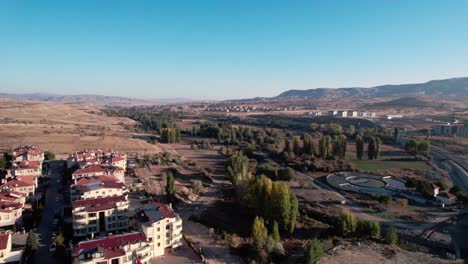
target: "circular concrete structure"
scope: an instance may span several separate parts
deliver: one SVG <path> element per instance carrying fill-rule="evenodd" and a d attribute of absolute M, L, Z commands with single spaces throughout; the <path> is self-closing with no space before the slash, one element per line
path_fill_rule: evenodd
<path fill-rule="evenodd" d="M 327 176 L 327 183 L 333 187 L 343 190 L 348 191 L 359 192 L 364 193 L 384 195 L 391 195 L 403 191 L 407 190 L 404 182 L 394 179 L 390 176 L 385 176 L 369 174 L 349 172 L 342 172 L 340 173 L 331 174 Z"/>

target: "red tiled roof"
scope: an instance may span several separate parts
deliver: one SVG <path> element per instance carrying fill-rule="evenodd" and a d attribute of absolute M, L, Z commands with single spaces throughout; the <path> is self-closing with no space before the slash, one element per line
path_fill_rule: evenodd
<path fill-rule="evenodd" d="M 34 185 L 30 183 L 24 181 L 18 180 L 15 179 L 15 180 L 10 181 L 0 186 L 0 189 L 8 188 L 25 187 L 29 187 Z"/>
<path fill-rule="evenodd" d="M 172 209 L 165 204 L 155 202 L 157 203 L 154 203 L 158 210 L 163 216 L 165 218 L 172 218 L 176 217 L 176 215 Z"/>
<path fill-rule="evenodd" d="M 33 156 L 42 155 L 43 151 L 38 148 L 33 146 L 23 146 L 16 148 L 13 152 L 16 157 L 18 157 L 23 155 L 26 153 Z"/>
<path fill-rule="evenodd" d="M 115 208 L 117 203 L 120 202 L 126 201 L 126 200 L 125 196 L 110 196 L 112 197 L 108 197 L 92 199 L 78 200 L 73 202 L 73 208 L 81 207 L 85 207 L 87 212 L 92 212 L 111 209 Z"/>
<path fill-rule="evenodd" d="M 73 175 L 86 174 L 102 172 L 105 172 L 106 170 L 104 166 L 97 164 L 96 165 L 92 165 L 81 169 L 79 169 L 73 173 Z"/>
<path fill-rule="evenodd" d="M 96 177 L 88 178 L 90 177 L 80 178 L 75 185 L 71 186 L 76 188 L 83 192 L 90 190 L 94 190 L 96 185 L 99 185 L 100 188 L 109 188 L 120 189 L 124 189 L 125 185 L 125 184 L 122 183 L 117 181 L 114 177 L 104 176 L 100 176 Z"/>
<path fill-rule="evenodd" d="M 6 249 L 8 244 L 8 240 L 10 239 L 10 234 L 6 233 L 2 233 L 4 234 L 0 234 L 0 250 L 4 250 Z"/>
<path fill-rule="evenodd" d="M 24 206 L 21 203 L 5 201 L 0 201 L 0 209 L 20 209 Z"/>
<path fill-rule="evenodd" d="M 39 177 L 37 176 L 16 176 L 16 178 L 17 180 L 22 181 L 28 183 L 32 185 L 34 185 L 35 181 L 35 178 Z"/>
<path fill-rule="evenodd" d="M 79 242 L 76 248 L 76 253 L 79 254 L 84 250 L 88 250 L 99 249 L 103 251 L 105 259 L 109 259 L 115 257 L 125 255 L 124 246 L 130 244 L 135 244 L 141 242 L 147 242 L 146 237 L 143 232 L 136 232 L 132 233 L 118 235 L 110 235 L 106 238 Z"/>
<path fill-rule="evenodd" d="M 38 161 L 23 161 L 19 163 L 18 162 L 16 170 L 17 169 L 26 169 L 31 168 L 35 169 L 39 168 L 40 164 L 40 162 Z"/>
<path fill-rule="evenodd" d="M 26 194 L 20 192 L 12 191 L 8 191 L 10 192 L 6 192 L 9 193 L 11 196 L 12 194 L 15 198 L 15 196 L 26 197 Z"/>

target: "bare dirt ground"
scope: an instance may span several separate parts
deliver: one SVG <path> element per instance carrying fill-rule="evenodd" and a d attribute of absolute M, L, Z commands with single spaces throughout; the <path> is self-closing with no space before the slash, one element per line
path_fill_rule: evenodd
<path fill-rule="evenodd" d="M 340 264 L 344 263 L 349 264 L 376 263 L 386 264 L 397 263 L 418 263 L 433 264 L 456 263 L 463 263 L 463 260 L 452 260 L 442 259 L 429 254 L 416 252 L 412 252 L 401 249 L 379 244 L 366 242 L 360 245 L 347 243 L 343 245 L 336 247 L 318 261 L 319 264 Z"/>
<path fill-rule="evenodd" d="M 23 144 L 39 145 L 43 150 L 49 150 L 61 156 L 80 150 L 88 148 L 105 148 L 114 149 L 130 153 L 134 152 L 143 153 L 156 153 L 161 151 L 158 147 L 141 140 L 131 138 L 131 132 L 125 129 L 125 126 L 132 126 L 135 122 L 127 118 L 107 117 L 101 113 L 97 106 L 86 104 L 75 104 L 41 103 L 7 101 L 0 104 L 0 145 L 0 149 L 8 149 Z"/>

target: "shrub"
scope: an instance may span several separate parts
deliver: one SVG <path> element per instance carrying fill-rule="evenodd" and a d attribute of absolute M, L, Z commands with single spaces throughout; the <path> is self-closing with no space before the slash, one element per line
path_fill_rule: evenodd
<path fill-rule="evenodd" d="M 356 233 L 359 235 L 364 236 L 368 236 L 372 237 L 379 238 L 381 234 L 380 226 L 379 222 L 375 221 L 369 220 L 358 219 L 357 224 Z"/>
<path fill-rule="evenodd" d="M 308 241 L 306 248 L 306 252 L 305 256 L 306 260 L 305 263 L 308 264 L 312 264 L 316 263 L 320 259 L 323 254 L 323 250 L 322 245 L 320 241 L 316 239 L 315 239 L 311 241 Z"/>
<path fill-rule="evenodd" d="M 397 202 L 401 207 L 406 208 L 408 205 L 408 200 L 403 198 L 401 199 L 397 199 Z"/>
<path fill-rule="evenodd" d="M 203 185 L 201 181 L 199 180 L 191 180 L 191 188 L 193 193 L 197 195 L 203 190 Z"/>
<path fill-rule="evenodd" d="M 390 245 L 394 245 L 397 244 L 398 240 L 398 236 L 397 229 L 393 226 L 392 226 L 387 230 L 385 239 L 386 243 Z"/>
<path fill-rule="evenodd" d="M 353 234 L 356 230 L 357 226 L 357 222 L 355 216 L 350 212 L 346 210 L 345 210 L 341 213 L 339 221 L 339 227 L 340 233 L 344 236 L 351 234 Z"/>

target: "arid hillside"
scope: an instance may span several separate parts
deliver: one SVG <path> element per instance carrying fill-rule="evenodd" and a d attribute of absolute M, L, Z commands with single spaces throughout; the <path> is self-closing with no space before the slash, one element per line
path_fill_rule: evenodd
<path fill-rule="evenodd" d="M 86 148 L 103 148 L 116 149 L 130 153 L 135 152 L 144 152 L 153 153 L 161 151 L 157 146 L 138 139 L 133 139 L 131 131 L 126 128 L 133 126 L 134 121 L 126 118 L 108 117 L 102 114 L 97 106 L 90 104 L 33 103 L 4 100 L 0 105 L 0 149 L 7 149 L 22 144 L 35 144 L 45 150 L 49 150 L 62 155 Z"/>

